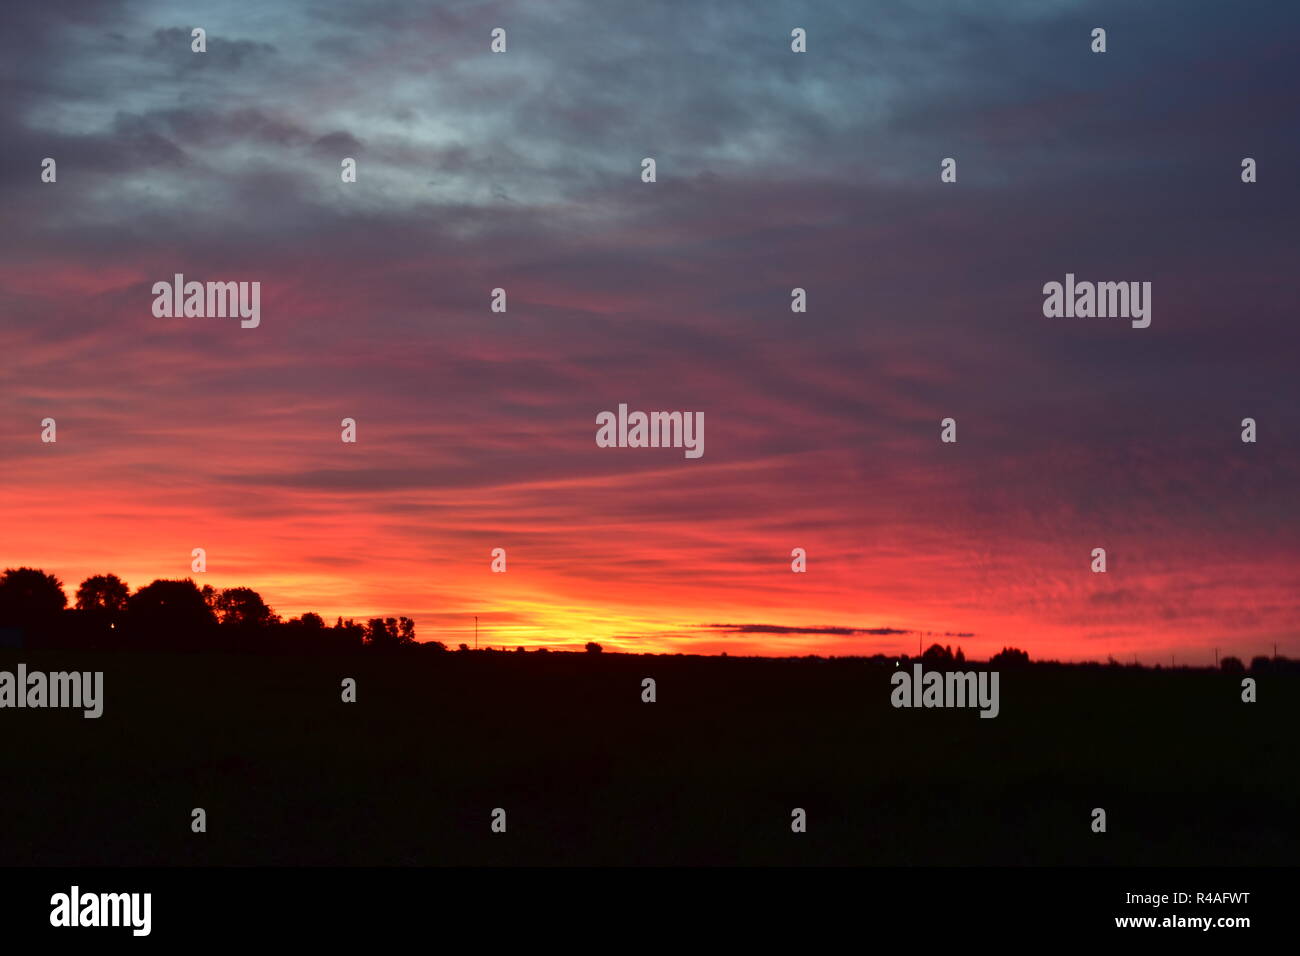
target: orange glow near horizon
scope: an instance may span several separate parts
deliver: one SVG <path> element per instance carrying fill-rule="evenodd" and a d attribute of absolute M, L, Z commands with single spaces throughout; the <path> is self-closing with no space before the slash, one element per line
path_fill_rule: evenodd
<path fill-rule="evenodd" d="M 438 494 L 415 489 L 385 496 L 386 511 L 364 509 L 360 495 L 264 489 L 250 500 L 219 501 L 178 475 L 142 488 L 128 482 L 32 481 L 7 487 L 3 565 L 38 567 L 60 576 L 71 603 L 78 583 L 91 574 L 115 573 L 135 589 L 159 577 L 193 577 L 199 585 L 253 587 L 286 619 L 312 610 L 326 619 L 405 615 L 416 619 L 418 639 L 472 644 L 477 614 L 480 646 L 577 649 L 591 639 L 617 651 L 780 656 L 914 653 L 919 642 L 961 646 L 970 659 L 983 659 L 1005 646 L 1023 647 L 1036 659 L 1169 661 L 1211 664 L 1216 645 L 1223 655 L 1267 653 L 1267 640 L 1238 645 L 1207 623 L 1232 614 L 1233 588 L 1253 574 L 1249 566 L 1198 573 L 1192 560 L 1139 578 L 1082 574 L 1066 565 L 1056 546 L 1025 544 L 1000 557 L 975 549 L 969 527 L 889 524 L 885 512 L 861 516 L 877 528 L 874 543 L 859 539 L 842 526 L 776 536 L 735 522 L 720 535 L 717 523 L 704 527 L 646 519 L 583 517 L 584 506 L 600 514 L 601 490 L 627 501 L 664 480 L 660 471 L 584 482 L 542 482 L 455 492 L 456 506 L 431 523 L 428 537 L 393 515 L 440 508 Z M 1200 592 L 1199 603 L 1177 619 L 1163 609 L 1136 621 L 1128 606 L 1108 607 L 1108 588 L 1159 593 L 1163 575 Z M 488 534 L 473 526 L 498 522 L 505 513 L 533 515 L 512 530 Z M 792 574 L 786 542 L 808 549 L 808 573 Z M 716 481 L 745 487 L 753 472 L 719 467 Z M 889 629 L 885 634 L 797 633 L 797 628 Z M 494 575 L 489 568 L 492 547 L 507 549 L 508 572 Z M 194 546 L 207 549 L 208 572 L 192 574 L 189 563 Z M 39 451 L 67 456 L 77 426 L 70 425 L 66 442 Z M 755 632 L 709 628 L 711 624 L 761 625 Z M 74 460 L 59 474 L 82 475 Z M 1069 619 L 1081 607 L 1089 610 L 1084 621 Z"/>

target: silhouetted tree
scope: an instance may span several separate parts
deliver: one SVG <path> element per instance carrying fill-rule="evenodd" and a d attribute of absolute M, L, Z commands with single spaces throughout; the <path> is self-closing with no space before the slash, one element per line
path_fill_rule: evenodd
<path fill-rule="evenodd" d="M 944 665 L 952 662 L 952 657 L 951 648 L 946 648 L 936 643 L 927 648 L 922 656 L 923 662 L 938 665 Z"/>
<path fill-rule="evenodd" d="M 1222 671 L 1230 673 L 1244 673 L 1245 669 L 1242 661 L 1238 658 L 1234 656 L 1223 657 L 1220 667 Z"/>
<path fill-rule="evenodd" d="M 584 646 L 586 651 L 591 654 L 597 654 L 601 653 L 603 649 L 600 644 L 593 641 L 588 643 Z"/>
<path fill-rule="evenodd" d="M 60 580 L 55 576 L 33 568 L 9 568 L 0 575 L 0 626 L 17 628 L 29 639 L 41 640 L 52 634 L 57 627 L 60 614 L 67 605 L 67 599 Z"/>
<path fill-rule="evenodd" d="M 76 608 L 85 611 L 100 611 L 118 614 L 125 613 L 129 596 L 129 589 L 125 582 L 113 574 L 89 576 L 81 583 L 76 593 Z"/>
<path fill-rule="evenodd" d="M 366 643 L 371 646 L 382 649 L 413 646 L 415 642 L 415 625 L 413 620 L 405 617 L 390 618 L 374 618 L 369 621 L 366 632 Z"/>
<path fill-rule="evenodd" d="M 245 587 L 224 588 L 216 598 L 214 607 L 218 620 L 222 625 L 249 628 L 265 628 L 277 621 L 278 617 L 255 590 Z"/>
<path fill-rule="evenodd" d="M 391 618 L 374 618 L 369 620 L 366 631 L 366 641 L 367 645 L 382 649 L 397 647 L 401 643 L 397 619 Z"/>
<path fill-rule="evenodd" d="M 334 629 L 326 628 L 320 615 L 306 611 L 301 617 L 290 619 L 279 624 L 262 629 L 264 639 L 260 643 L 264 646 L 276 647 L 302 653 L 310 653 L 318 651 L 328 651 L 340 649 L 334 639 L 339 635 Z"/>
<path fill-rule="evenodd" d="M 55 615 L 66 607 L 67 601 L 60 579 L 35 568 L 6 569 L 0 576 L 0 618 L 8 620 L 23 619 L 33 615 L 39 617 Z"/>
<path fill-rule="evenodd" d="M 989 661 L 989 665 L 995 665 L 1005 668 L 1012 668 L 1027 665 L 1029 661 L 1028 653 L 1018 648 L 1005 648 L 991 657 Z"/>
<path fill-rule="evenodd" d="M 1271 669 L 1271 660 L 1266 656 L 1260 655 L 1252 658 L 1250 668 L 1252 672 L 1261 671 L 1265 671 Z"/>
<path fill-rule="evenodd" d="M 122 645 L 125 632 L 122 628 L 125 619 L 129 590 L 128 585 L 114 574 L 92 576 L 85 579 L 77 589 L 75 610 L 66 616 L 61 628 L 61 642 L 71 647 L 84 648 L 109 648 Z"/>
<path fill-rule="evenodd" d="M 209 642 L 215 618 L 212 610 L 205 601 L 202 593 L 191 579 L 177 580 L 157 580 L 140 589 L 128 599 L 127 617 L 128 625 L 142 643 L 149 646 L 168 647 L 201 646 Z"/>
<path fill-rule="evenodd" d="M 366 636 L 366 628 L 350 619 L 345 622 L 340 616 L 335 626 L 331 631 L 329 642 L 332 647 L 340 649 L 351 650 L 362 647 Z"/>

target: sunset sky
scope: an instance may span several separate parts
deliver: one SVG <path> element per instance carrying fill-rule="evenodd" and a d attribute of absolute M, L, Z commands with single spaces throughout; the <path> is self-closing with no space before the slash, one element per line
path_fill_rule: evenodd
<path fill-rule="evenodd" d="M 979 658 L 1012 644 L 1038 658 L 1213 662 L 1213 654 L 1300 653 L 1300 348 L 1295 281 L 1300 254 L 1300 5 L 1279 3 L 1121 2 L 710 3 L 88 2 L 8 5 L 0 51 L 0 567 L 35 566 L 59 575 L 70 596 L 84 576 L 113 571 L 133 586 L 190 574 L 191 548 L 207 549 L 205 584 L 254 586 L 281 615 L 413 616 L 420 638 L 471 642 L 476 614 L 485 644 L 744 654 L 893 654 L 938 640 Z M 596 414 L 618 408 L 703 411 L 706 452 L 596 447 Z M 261 327 L 226 318 L 154 318 L 152 285 L 177 273 L 198 281 L 261 281 Z M 1150 280 L 1153 323 L 1042 316 L 1044 282 Z M 1089 52 L 1094 26 L 1108 29 L 1108 53 Z M 942 418 L 957 419 L 958 443 L 939 443 Z M 207 29 L 208 53 L 190 52 L 191 27 Z M 808 30 L 808 54 L 790 52 L 792 28 Z M 939 182 L 942 158 L 957 158 L 958 182 Z M 793 287 L 807 288 L 808 313 L 790 312 Z M 1108 550 L 1108 573 L 1088 570 L 1094 547 Z M 1258 160 L 1259 183 L 1240 182 L 1245 156 Z M 357 419 L 358 443 L 340 442 L 342 418 Z M 488 310 L 493 288 L 507 289 L 508 313 Z M 57 159 L 57 184 L 40 182 L 42 158 Z M 508 30 L 508 52 L 488 52 L 496 26 Z M 358 160 L 358 182 L 340 182 L 342 158 Z M 1239 440 L 1245 416 L 1258 420 L 1258 443 Z M 58 443 L 40 442 L 44 417 L 57 419 Z M 808 573 L 790 572 L 794 547 L 807 549 Z M 507 549 L 508 573 L 489 571 L 495 547 Z M 640 182 L 645 156 L 657 159 L 657 183 Z"/>

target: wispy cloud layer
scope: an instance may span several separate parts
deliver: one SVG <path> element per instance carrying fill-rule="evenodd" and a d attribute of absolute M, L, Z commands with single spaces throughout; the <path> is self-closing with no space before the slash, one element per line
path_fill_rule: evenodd
<path fill-rule="evenodd" d="M 112 569 L 134 585 L 187 572 L 191 547 L 208 549 L 212 584 L 254 583 L 282 613 L 415 615 L 423 636 L 459 641 L 476 613 L 500 643 L 601 641 L 631 648 L 841 653 L 909 648 L 915 631 L 965 635 L 969 654 L 1017 643 L 1044 657 L 1209 655 L 1214 645 L 1246 653 L 1295 638 L 1300 578 L 1300 383 L 1292 282 L 1297 250 L 1297 9 L 1262 3 L 1235 17 L 1211 3 L 919 3 L 866 11 L 861 4 L 397 3 L 60 3 L 16 8 L 0 41 L 0 204 L 7 212 L 0 238 L 0 562 L 43 565 L 71 581 Z M 669 450 L 597 449 L 594 415 L 618 405 L 704 411 L 708 452 L 696 462 Z M 1153 325 L 1043 318 L 1041 285 L 1064 275 L 1154 283 Z M 153 318 L 151 285 L 178 272 L 196 280 L 260 280 L 263 321 Z M 1088 30 L 1108 26 L 1110 53 L 1088 53 Z M 1240 157 L 1259 159 L 1260 183 L 1239 183 Z M 939 184 L 939 159 L 958 157 L 959 183 Z M 957 418 L 959 443 L 939 445 L 939 420 Z M 791 27 L 808 29 L 810 53 L 789 53 Z M 508 54 L 487 52 L 494 26 L 509 30 Z M 1088 573 L 1091 548 L 1107 548 L 1108 574 Z M 1244 416 L 1260 422 L 1259 444 L 1237 440 Z M 208 54 L 189 52 L 190 27 L 208 30 Z M 808 289 L 809 313 L 789 312 L 792 287 Z M 508 574 L 489 572 L 491 548 L 508 549 Z M 659 182 L 639 182 L 643 156 L 657 157 Z M 58 444 L 37 440 L 45 416 L 58 419 Z M 342 417 L 358 421 L 357 445 L 338 441 Z M 38 180 L 43 157 L 58 159 L 58 184 Z M 358 183 L 340 182 L 342 157 L 358 159 Z M 808 573 L 790 573 L 793 547 L 808 550 Z M 508 313 L 488 310 L 496 287 L 509 294 Z"/>

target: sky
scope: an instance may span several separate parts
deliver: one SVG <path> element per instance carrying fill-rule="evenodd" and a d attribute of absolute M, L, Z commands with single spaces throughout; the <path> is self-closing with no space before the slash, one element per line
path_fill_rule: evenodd
<path fill-rule="evenodd" d="M 1300 653 L 1300 384 L 1294 279 L 1300 243 L 1300 7 L 1290 3 L 1112 2 L 713 3 L 145 2 L 91 0 L 10 6 L 0 49 L 0 566 L 36 566 L 60 576 L 70 596 L 84 576 L 112 571 L 137 588 L 158 577 L 256 588 L 280 615 L 413 616 L 419 638 L 471 642 L 476 614 L 484 645 L 767 655 L 906 653 L 938 640 L 979 658 L 1013 645 L 1040 659 L 1210 663 L 1220 654 Z M 1043 285 L 1069 273 L 1083 280 L 1152 282 L 1152 322 L 1043 316 Z M 152 285 L 179 272 L 188 280 L 261 282 L 261 320 L 154 317 Z M 706 450 L 596 447 L 596 415 L 618 408 L 703 412 Z M 1242 157 L 1258 161 L 1258 183 L 1241 182 Z M 1107 29 L 1107 52 L 1090 52 L 1092 28 Z M 207 53 L 190 51 L 194 26 L 207 30 Z M 806 29 L 808 53 L 790 51 L 793 28 Z M 940 182 L 943 158 L 957 159 L 957 182 Z M 356 419 L 357 443 L 340 441 L 342 418 Z M 1242 418 L 1257 420 L 1258 441 L 1241 442 Z M 57 160 L 57 182 L 41 182 L 42 158 Z M 342 158 L 357 160 L 357 182 L 341 182 Z M 490 571 L 492 549 L 506 549 L 507 573 Z M 791 571 L 791 549 L 806 549 L 807 573 Z M 939 441 L 945 417 L 957 421 L 957 443 Z M 506 29 L 506 53 L 489 51 L 494 27 Z M 807 290 L 807 312 L 790 311 L 794 287 Z M 490 311 L 492 289 L 506 289 L 507 312 Z M 191 573 L 193 548 L 206 549 L 207 572 Z M 57 420 L 57 442 L 41 442 L 43 418 Z M 656 182 L 641 182 L 642 158 L 656 159 Z M 1107 549 L 1107 573 L 1090 570 L 1096 547 Z"/>

